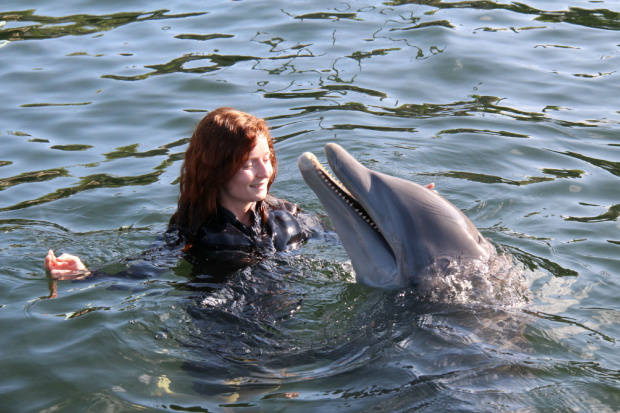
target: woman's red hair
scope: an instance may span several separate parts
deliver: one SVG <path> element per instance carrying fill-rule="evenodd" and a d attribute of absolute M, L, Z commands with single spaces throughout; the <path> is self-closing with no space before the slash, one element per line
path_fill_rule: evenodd
<path fill-rule="evenodd" d="M 180 181 L 180 196 L 177 210 L 169 222 L 191 238 L 196 234 L 200 227 L 214 219 L 217 213 L 218 195 L 220 187 L 233 177 L 248 159 L 250 153 L 260 137 L 266 137 L 271 154 L 273 173 L 268 184 L 269 189 L 276 175 L 277 165 L 272 139 L 265 121 L 252 115 L 228 107 L 224 107 L 212 111 L 199 122 L 192 135 L 181 170 Z"/>

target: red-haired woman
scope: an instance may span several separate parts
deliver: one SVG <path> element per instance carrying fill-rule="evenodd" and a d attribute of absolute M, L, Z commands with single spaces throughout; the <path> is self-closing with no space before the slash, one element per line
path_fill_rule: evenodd
<path fill-rule="evenodd" d="M 231 108 L 224 107 L 212 111 L 203 118 L 194 130 L 181 170 L 178 208 L 170 220 L 168 234 L 178 234 L 180 242 L 184 242 L 186 250 L 194 248 L 245 250 L 273 249 L 281 251 L 295 248 L 310 235 L 310 230 L 302 230 L 297 218 L 300 210 L 297 206 L 286 201 L 273 198 L 267 194 L 277 172 L 277 163 L 272 140 L 265 120 Z M 50 250 L 45 260 L 45 266 L 55 278 L 72 278 L 89 272 L 78 257 L 66 253 L 58 257 Z"/>

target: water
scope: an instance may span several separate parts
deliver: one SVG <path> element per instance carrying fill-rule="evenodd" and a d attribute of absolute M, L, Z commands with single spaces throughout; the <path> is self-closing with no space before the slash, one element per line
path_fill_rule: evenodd
<path fill-rule="evenodd" d="M 616 411 L 620 409 L 619 304 L 620 192 L 619 7 L 616 1 L 443 2 L 217 1 L 201 4 L 188 1 L 73 1 L 7 0 L 0 12 L 0 81 L 2 85 L 0 143 L 0 349 L 0 410 L 27 412 L 76 411 L 317 411 L 331 408 L 343 411 Z M 439 191 L 464 211 L 485 235 L 514 256 L 531 288 L 533 303 L 522 309 L 418 303 L 409 292 L 381 292 L 355 284 L 344 249 L 336 242 L 312 242 L 296 253 L 249 266 L 200 295 L 190 283 L 191 265 L 171 256 L 158 277 L 147 280 L 106 277 L 79 283 L 53 281 L 43 272 L 43 258 L 48 248 L 79 254 L 91 268 L 122 263 L 148 249 L 176 207 L 178 172 L 188 136 L 205 112 L 226 104 L 266 118 L 274 131 L 280 171 L 272 192 L 299 204 L 307 211 L 324 214 L 315 196 L 302 182 L 295 160 L 304 150 L 319 154 L 327 141 L 340 143 L 370 168 L 422 183 L 435 182 Z"/>

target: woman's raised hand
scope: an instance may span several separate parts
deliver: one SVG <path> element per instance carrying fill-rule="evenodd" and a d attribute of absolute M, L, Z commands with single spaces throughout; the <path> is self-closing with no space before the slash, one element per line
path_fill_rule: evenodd
<path fill-rule="evenodd" d="M 58 279 L 72 279 L 83 278 L 89 275 L 90 273 L 86 267 L 77 256 L 64 253 L 57 258 L 52 250 L 50 250 L 45 258 L 45 267 L 50 273 L 53 278 Z"/>

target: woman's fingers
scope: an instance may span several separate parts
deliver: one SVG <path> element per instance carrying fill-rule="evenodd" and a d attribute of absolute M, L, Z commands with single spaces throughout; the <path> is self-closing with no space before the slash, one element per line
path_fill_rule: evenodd
<path fill-rule="evenodd" d="M 54 279 L 61 280 L 73 280 L 86 278 L 91 274 L 85 267 L 80 269 L 73 268 L 65 269 L 56 268 L 50 270 L 50 274 Z"/>
<path fill-rule="evenodd" d="M 436 193 L 439 193 L 434 189 L 435 185 L 434 183 L 431 183 L 425 186 L 425 187 L 431 190 Z"/>
<path fill-rule="evenodd" d="M 81 270 L 86 268 L 78 257 L 70 254 L 64 253 L 59 257 L 57 259 L 58 263 L 64 265 L 62 266 L 67 266 L 67 268 L 72 268 L 76 270 Z"/>
<path fill-rule="evenodd" d="M 56 257 L 53 251 L 54 250 L 49 250 L 47 255 L 46 255 L 44 263 L 46 269 L 50 270 L 55 266 L 57 262 Z"/>
<path fill-rule="evenodd" d="M 71 270 L 64 270 L 58 269 L 54 269 L 50 271 L 50 273 L 53 277 L 64 276 L 74 271 Z"/>

